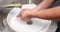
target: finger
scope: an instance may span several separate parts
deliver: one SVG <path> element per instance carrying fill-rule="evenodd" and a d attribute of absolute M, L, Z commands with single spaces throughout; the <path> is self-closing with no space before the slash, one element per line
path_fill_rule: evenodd
<path fill-rule="evenodd" d="M 24 11 L 31 10 L 26 8 L 24 9 L 22 10 Z"/>
<path fill-rule="evenodd" d="M 20 16 L 20 12 L 17 16 L 18 19 Z"/>
<path fill-rule="evenodd" d="M 24 20 L 22 21 L 27 22 L 27 19 L 26 21 L 27 18 L 21 18 L 21 20 Z"/>
<path fill-rule="evenodd" d="M 24 17 L 26 18 L 22 18 L 20 19 L 24 21 L 27 22 L 32 18 L 28 17 Z"/>
<path fill-rule="evenodd" d="M 22 17 L 22 15 L 23 11 L 19 11 L 21 12 L 17 15 L 17 18 Z"/>

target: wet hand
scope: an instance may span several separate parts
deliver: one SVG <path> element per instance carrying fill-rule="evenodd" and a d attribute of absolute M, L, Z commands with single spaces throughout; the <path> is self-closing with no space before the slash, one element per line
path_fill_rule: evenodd
<path fill-rule="evenodd" d="M 25 21 L 29 21 L 32 17 L 32 10 L 30 9 L 23 9 L 18 15 L 17 17 L 21 17 L 21 19 Z"/>

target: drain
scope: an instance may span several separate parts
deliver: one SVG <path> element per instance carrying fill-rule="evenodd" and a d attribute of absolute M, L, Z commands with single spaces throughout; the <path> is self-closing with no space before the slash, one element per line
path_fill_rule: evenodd
<path fill-rule="evenodd" d="M 32 25 L 33 23 L 31 20 L 27 22 L 28 25 Z"/>

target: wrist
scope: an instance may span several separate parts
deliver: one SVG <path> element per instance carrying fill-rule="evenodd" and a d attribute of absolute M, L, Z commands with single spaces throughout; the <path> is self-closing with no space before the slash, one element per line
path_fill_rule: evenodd
<path fill-rule="evenodd" d="M 35 18 L 38 11 L 33 10 L 33 12 L 32 10 L 30 16 Z"/>

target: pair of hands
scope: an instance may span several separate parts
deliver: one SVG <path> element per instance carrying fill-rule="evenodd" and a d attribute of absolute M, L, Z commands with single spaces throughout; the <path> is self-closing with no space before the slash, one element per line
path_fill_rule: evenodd
<path fill-rule="evenodd" d="M 25 21 L 29 21 L 33 16 L 33 14 L 34 10 L 30 9 L 23 9 L 18 15 L 17 17 L 19 17 L 17 18 L 21 17 L 21 19 Z"/>

